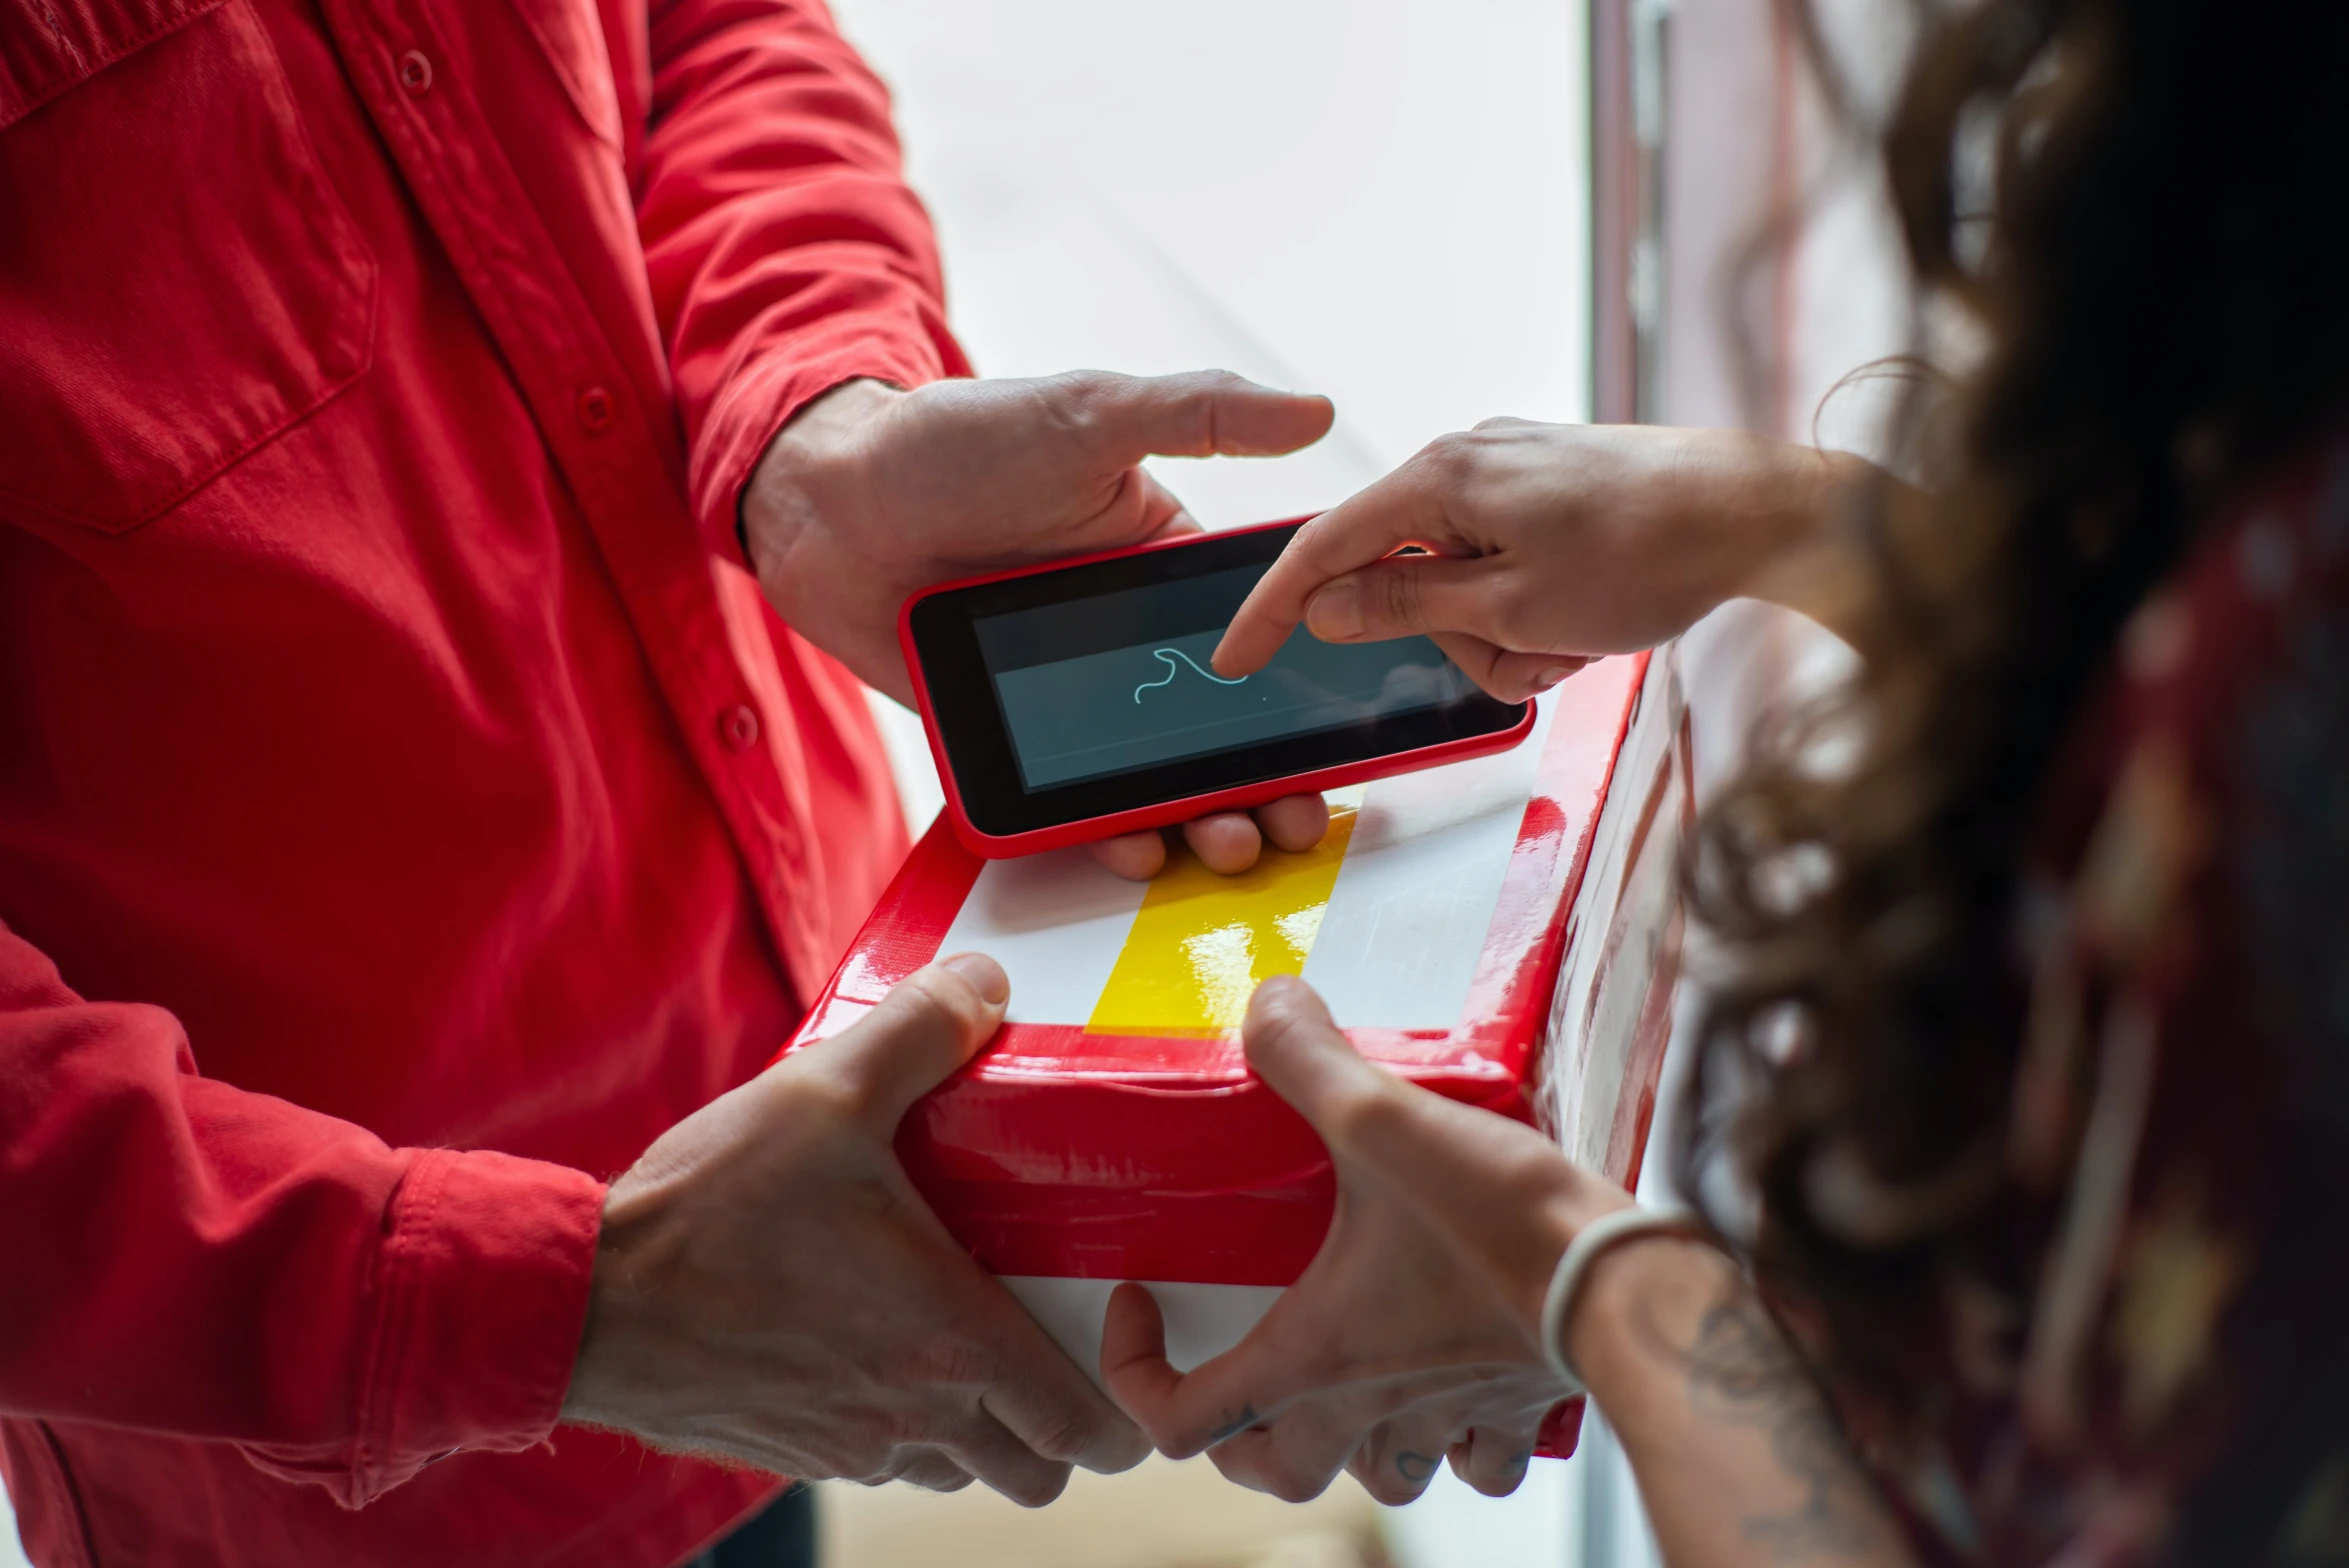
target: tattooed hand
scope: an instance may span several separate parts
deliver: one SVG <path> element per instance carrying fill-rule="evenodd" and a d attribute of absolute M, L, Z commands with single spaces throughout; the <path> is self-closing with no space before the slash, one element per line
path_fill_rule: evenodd
<path fill-rule="evenodd" d="M 1564 1394 L 1538 1348 L 1538 1314 L 1549 1276 L 1575 1229 L 1629 1200 L 1621 1190 L 1576 1168 L 1535 1130 L 1413 1087 L 1358 1056 L 1302 981 L 1276 978 L 1257 990 L 1244 1029 L 1250 1061 L 1265 1081 L 1311 1121 L 1330 1149 L 1341 1188 L 1332 1228 L 1312 1266 L 1239 1347 L 1181 1376 L 1165 1360 L 1159 1311 L 1146 1290 L 1126 1285 L 1111 1300 L 1101 1367 L 1111 1393 L 1164 1452 L 1181 1457 L 1204 1450 L 1232 1480 L 1295 1501 L 1315 1496 L 1345 1467 L 1381 1502 L 1404 1503 L 1422 1492 L 1445 1459 L 1477 1490 L 1504 1496 L 1522 1480 L 1542 1415 Z"/>

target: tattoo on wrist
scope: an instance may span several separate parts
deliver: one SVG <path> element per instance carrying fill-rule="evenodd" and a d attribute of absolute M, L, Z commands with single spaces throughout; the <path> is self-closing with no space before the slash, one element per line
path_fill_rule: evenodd
<path fill-rule="evenodd" d="M 1801 1490 L 1801 1500 L 1789 1509 L 1747 1516 L 1741 1533 L 1782 1561 L 1808 1561 L 1822 1554 L 1857 1554 L 1884 1545 L 1886 1528 L 1874 1490 L 1849 1449 L 1841 1427 L 1759 1303 L 1740 1292 L 1715 1303 L 1702 1318 L 1689 1359 L 1688 1398 L 1693 1409 L 1713 1419 L 1766 1429 L 1779 1470 Z"/>

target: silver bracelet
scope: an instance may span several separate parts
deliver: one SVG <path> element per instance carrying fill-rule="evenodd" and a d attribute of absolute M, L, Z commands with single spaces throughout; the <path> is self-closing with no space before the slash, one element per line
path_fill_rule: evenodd
<path fill-rule="evenodd" d="M 1596 1261 L 1620 1243 L 1645 1235 L 1666 1234 L 1701 1239 L 1708 1234 L 1699 1217 L 1689 1211 L 1630 1206 L 1601 1215 L 1576 1233 L 1556 1266 L 1543 1305 L 1540 1323 L 1543 1350 L 1551 1368 L 1578 1394 L 1587 1392 L 1587 1385 L 1566 1354 L 1565 1332 L 1577 1300 Z"/>

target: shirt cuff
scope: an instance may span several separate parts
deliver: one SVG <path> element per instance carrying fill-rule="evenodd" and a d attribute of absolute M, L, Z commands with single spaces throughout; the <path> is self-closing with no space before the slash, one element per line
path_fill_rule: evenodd
<path fill-rule="evenodd" d="M 410 1478 L 431 1461 L 459 1449 L 519 1451 L 545 1441 L 557 1421 L 585 1327 L 605 1185 L 569 1167 L 486 1151 L 422 1150 L 417 1153 L 387 1215 L 377 1324 L 360 1385 L 358 1442 L 345 1503 L 355 1507 Z"/>
<path fill-rule="evenodd" d="M 736 372 L 716 401 L 694 447 L 691 482 L 697 522 L 708 549 L 748 570 L 738 527 L 740 495 L 777 432 L 807 403 L 847 381 L 870 378 L 908 389 L 949 376 L 969 374 L 969 367 L 950 341 L 942 344 L 925 336 L 878 335 L 868 323 L 842 323 L 839 331 L 818 337 L 801 336 L 758 355 Z"/>

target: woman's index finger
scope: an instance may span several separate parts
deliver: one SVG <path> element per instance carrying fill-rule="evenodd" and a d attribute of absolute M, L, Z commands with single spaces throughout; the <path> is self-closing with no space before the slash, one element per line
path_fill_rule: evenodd
<path fill-rule="evenodd" d="M 1305 604 L 1320 587 L 1338 577 L 1379 560 L 1405 545 L 1420 543 L 1429 526 L 1418 504 L 1419 489 L 1407 468 L 1390 474 L 1328 511 L 1306 522 L 1255 586 L 1227 628 L 1210 662 L 1217 674 L 1227 677 L 1251 674 L 1264 667 L 1305 617 Z"/>

